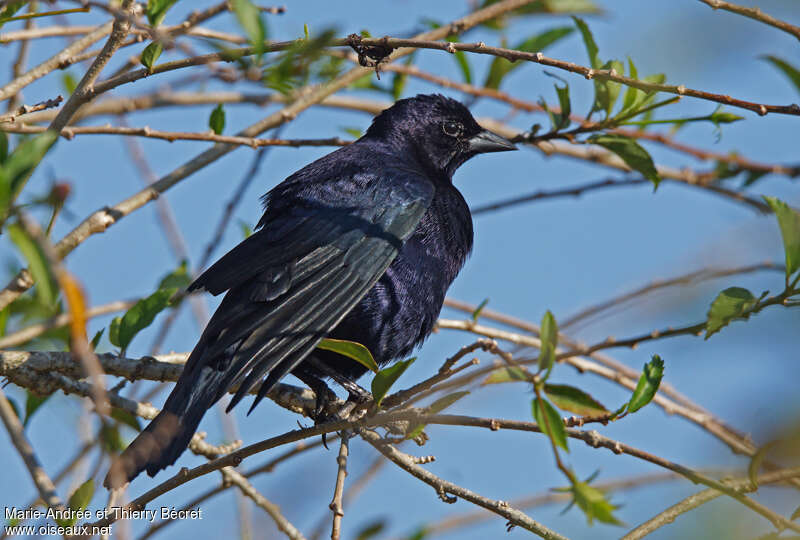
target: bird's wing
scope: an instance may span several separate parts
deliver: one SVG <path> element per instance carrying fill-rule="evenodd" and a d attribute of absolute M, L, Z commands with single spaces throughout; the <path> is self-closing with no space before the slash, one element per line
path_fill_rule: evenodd
<path fill-rule="evenodd" d="M 355 305 L 381 276 L 414 230 L 432 201 L 434 188 L 430 182 L 405 170 L 390 170 L 373 179 L 360 178 L 358 193 L 353 194 L 352 181 L 326 187 L 325 196 L 317 195 L 283 203 L 266 221 L 265 227 L 252 235 L 211 267 L 191 285 L 190 290 L 205 289 L 214 294 L 229 291 L 205 331 L 186 367 L 190 371 L 202 370 L 193 381 L 209 381 L 220 398 L 228 388 L 239 385 L 228 410 L 265 377 L 253 408 L 277 381 L 297 366 Z"/>

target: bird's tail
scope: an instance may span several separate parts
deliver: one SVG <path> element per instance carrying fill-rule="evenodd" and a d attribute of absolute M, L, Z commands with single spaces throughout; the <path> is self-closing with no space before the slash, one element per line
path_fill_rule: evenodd
<path fill-rule="evenodd" d="M 187 362 L 187 366 L 166 401 L 162 410 L 150 423 L 113 462 L 104 481 L 104 486 L 110 489 L 119 487 L 132 480 L 145 469 L 152 478 L 157 472 L 173 464 L 187 447 L 204 414 L 219 398 L 224 392 L 225 378 L 221 372 L 208 367 L 200 367 L 191 357 Z M 198 347 L 193 351 L 192 356 L 199 354 Z M 195 365 L 200 369 L 192 369 Z"/>

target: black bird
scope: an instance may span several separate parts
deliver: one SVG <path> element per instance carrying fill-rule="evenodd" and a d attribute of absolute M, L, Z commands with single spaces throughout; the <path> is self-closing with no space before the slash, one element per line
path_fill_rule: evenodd
<path fill-rule="evenodd" d="M 354 341 L 367 346 L 380 366 L 407 355 L 430 334 L 448 289 L 472 249 L 473 231 L 469 208 L 451 180 L 456 169 L 476 154 L 516 149 L 511 142 L 480 127 L 463 104 L 440 95 L 421 95 L 399 101 L 377 116 L 362 138 L 321 158 L 288 177 L 263 197 L 264 213 L 253 234 L 212 265 L 188 289 L 204 290 L 216 295 L 228 291 L 191 354 L 182 373 L 159 415 L 140 433 L 115 462 L 105 480 L 106 487 L 119 487 L 146 469 L 150 477 L 175 462 L 187 446 L 204 413 L 234 385 L 239 387 L 226 410 L 230 411 L 254 386 L 261 385 L 251 410 L 278 381 L 291 372 L 316 391 L 319 412 L 329 391 L 323 379 L 332 378 L 355 397 L 360 389 L 354 381 L 368 370 L 349 358 L 314 348 L 323 337 Z"/>

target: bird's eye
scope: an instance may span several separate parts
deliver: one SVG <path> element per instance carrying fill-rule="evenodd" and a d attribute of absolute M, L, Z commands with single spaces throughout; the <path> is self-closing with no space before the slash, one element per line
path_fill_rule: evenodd
<path fill-rule="evenodd" d="M 462 124 L 456 121 L 448 121 L 443 122 L 442 126 L 445 134 L 452 137 L 457 137 L 461 135 L 464 129 Z"/>

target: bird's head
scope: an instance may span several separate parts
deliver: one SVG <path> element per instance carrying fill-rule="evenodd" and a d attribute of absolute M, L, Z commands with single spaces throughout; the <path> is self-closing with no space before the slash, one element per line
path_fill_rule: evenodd
<path fill-rule="evenodd" d="M 384 139 L 390 144 L 411 149 L 423 165 L 444 174 L 449 178 L 461 164 L 477 154 L 483 153 L 516 150 L 514 144 L 502 137 L 481 127 L 475 120 L 470 112 L 461 102 L 437 94 L 433 95 L 421 95 L 411 98 L 400 100 L 377 116 L 365 136 Z"/>

